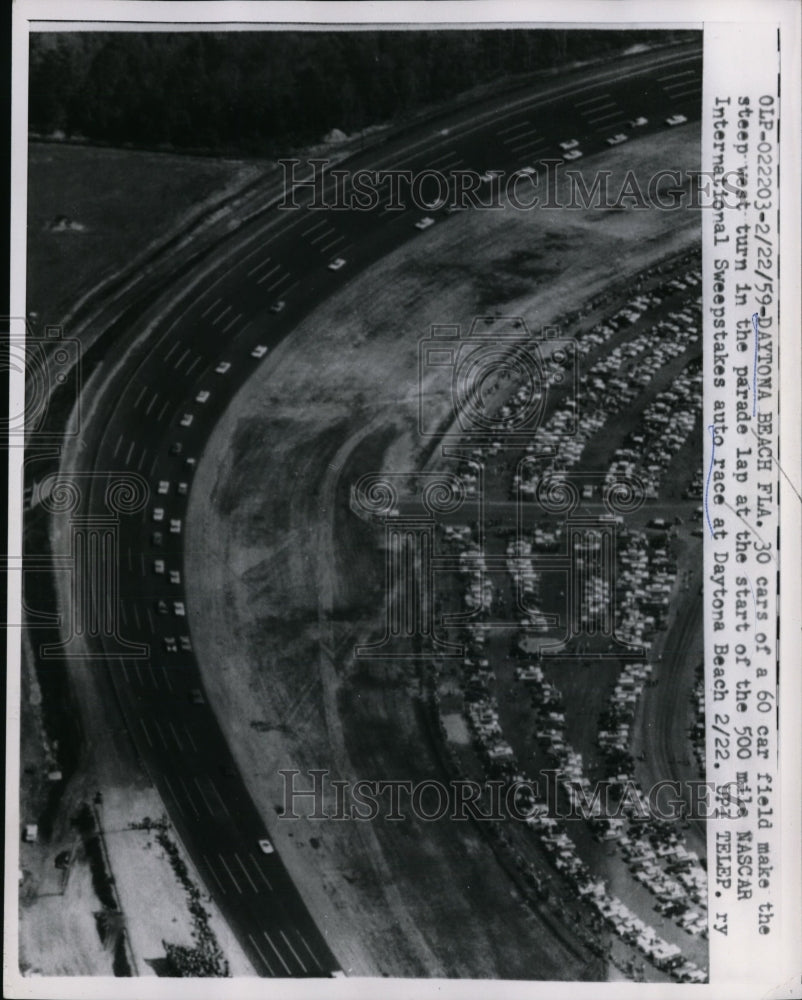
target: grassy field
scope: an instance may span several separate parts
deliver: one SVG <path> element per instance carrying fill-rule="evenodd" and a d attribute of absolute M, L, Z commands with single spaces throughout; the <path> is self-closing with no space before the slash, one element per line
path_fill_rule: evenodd
<path fill-rule="evenodd" d="M 415 433 L 418 395 L 417 345 L 432 323 L 460 323 L 466 330 L 475 315 L 494 310 L 527 317 L 534 329 L 555 322 L 616 282 L 700 240 L 699 213 L 570 211 L 525 213 L 509 210 L 454 215 L 382 260 L 301 323 L 240 393 L 211 438 L 197 473 L 187 525 L 188 603 L 196 648 L 203 651 L 204 682 L 283 859 L 345 969 L 360 974 L 541 978 L 576 978 L 589 974 L 586 956 L 568 956 L 544 928 L 530 923 L 510 881 L 470 829 L 424 830 L 412 824 L 281 823 L 275 809 L 283 794 L 279 767 L 328 767 L 341 778 L 425 777 L 437 772 L 437 764 L 409 697 L 409 678 L 402 667 L 354 663 L 354 643 L 376 638 L 382 627 L 382 558 L 374 529 L 355 518 L 346 501 L 351 484 L 365 471 L 414 470 L 425 452 Z M 693 127 L 638 142 L 586 163 L 614 170 L 613 185 L 628 168 L 638 172 L 644 191 L 652 166 L 697 167 L 698 130 Z"/>
<path fill-rule="evenodd" d="M 57 322 L 85 291 L 144 253 L 156 236 L 164 235 L 225 192 L 232 192 L 269 169 L 266 163 L 149 153 L 130 150 L 31 142 L 28 151 L 28 213 L 27 310 L 38 312 L 43 322 Z"/>

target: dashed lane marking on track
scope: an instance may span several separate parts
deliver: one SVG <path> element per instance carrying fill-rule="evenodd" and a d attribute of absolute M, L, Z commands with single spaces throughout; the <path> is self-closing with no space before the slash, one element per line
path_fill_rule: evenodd
<path fill-rule="evenodd" d="M 581 113 L 586 117 L 588 117 L 602 111 L 607 111 L 608 109 L 616 107 L 616 102 L 612 101 L 609 101 L 603 104 L 599 104 L 585 110 Z"/>
<path fill-rule="evenodd" d="M 137 630 L 141 632 L 141 624 L 136 603 L 132 605 Z"/>
<path fill-rule="evenodd" d="M 327 224 L 325 219 L 320 219 L 307 229 L 302 231 L 301 235 L 305 237 L 309 235 L 314 232 L 322 226 Z"/>
<path fill-rule="evenodd" d="M 148 620 L 148 623 L 151 634 L 156 632 L 154 620 L 150 608 L 146 608 L 146 612 Z"/>
<path fill-rule="evenodd" d="M 258 285 L 261 285 L 268 280 L 275 274 L 281 270 L 280 264 L 276 266 L 259 278 L 257 282 Z"/>
<path fill-rule="evenodd" d="M 257 873 L 270 891 L 273 891 L 272 883 L 270 881 L 264 873 L 257 860 L 250 852 L 248 856 Z"/>
<path fill-rule="evenodd" d="M 222 809 L 226 815 L 230 815 L 230 812 L 225 802 L 222 798 L 213 780 L 209 777 L 208 781 L 211 788 L 218 800 Z"/>
<path fill-rule="evenodd" d="M 287 937 L 283 930 L 279 929 L 279 933 L 287 946 L 301 967 L 304 973 L 306 974 L 308 970 L 304 962 L 300 958 Z"/>
<path fill-rule="evenodd" d="M 223 329 L 222 332 L 225 333 L 234 325 L 240 320 L 242 319 L 242 314 L 237 314 L 234 318 L 229 321 Z"/>
<path fill-rule="evenodd" d="M 503 129 L 498 130 L 498 134 L 503 136 L 512 133 L 529 126 L 529 121 L 527 118 L 526 120 L 517 122 L 510 125 Z"/>
<path fill-rule="evenodd" d="M 186 372 L 186 376 L 190 375 L 193 370 L 203 359 L 202 355 L 197 355 L 188 368 Z"/>
<path fill-rule="evenodd" d="M 222 855 L 218 853 L 218 856 L 225 869 L 238 892 L 238 893 L 242 894 L 242 890 Z"/>
<path fill-rule="evenodd" d="M 184 360 L 190 354 L 190 350 L 187 348 L 181 355 L 174 365 L 174 369 L 178 369 L 182 365 Z"/>
<path fill-rule="evenodd" d="M 335 233 L 336 231 L 333 227 L 327 226 L 325 229 L 309 241 L 311 245 L 315 245 L 321 241 L 321 240 L 325 239 Z"/>
<path fill-rule="evenodd" d="M 124 463 L 128 467 L 130 460 L 135 444 L 136 443 L 132 441 L 129 447 Z"/>
<path fill-rule="evenodd" d="M 312 951 L 306 940 L 297 928 L 295 932 L 299 939 L 311 957 L 316 966 L 320 966 L 321 964 L 315 955 Z"/>
<path fill-rule="evenodd" d="M 168 777 L 163 773 L 162 775 L 163 779 L 176 806 L 181 813 L 184 814 L 184 810 L 173 789 Z"/>
<path fill-rule="evenodd" d="M 576 107 L 582 107 L 594 104 L 597 104 L 602 101 L 609 100 L 612 96 L 609 94 L 602 94 L 578 102 L 574 102 Z"/>
<path fill-rule="evenodd" d="M 221 297 L 217 297 L 207 308 L 201 315 L 201 318 L 204 318 L 222 301 Z"/>
<path fill-rule="evenodd" d="M 169 407 L 169 400 L 167 400 L 162 406 L 156 418 L 159 423 L 163 419 L 164 415 Z"/>
<path fill-rule="evenodd" d="M 180 751 L 183 752 L 183 745 L 180 740 L 172 721 L 170 720 L 168 724 L 172 735 Z"/>
<path fill-rule="evenodd" d="M 695 83 L 688 89 L 679 90 L 672 93 L 672 98 L 677 98 L 684 99 L 693 95 L 694 96 L 698 95 L 701 91 L 701 83 Z"/>
<path fill-rule="evenodd" d="M 508 137 L 503 140 L 505 144 L 509 145 L 515 149 L 515 145 L 538 135 L 538 129 L 534 128 L 531 128 Z"/>
<path fill-rule="evenodd" d="M 181 346 L 179 341 L 173 342 L 173 343 L 164 357 L 165 362 L 169 360 L 173 353 Z"/>
<path fill-rule="evenodd" d="M 120 434 L 117 440 L 113 454 L 113 457 L 116 458 L 120 447 L 122 443 L 124 435 Z"/>
<path fill-rule="evenodd" d="M 133 408 L 137 408 L 139 405 L 144 395 L 147 390 L 147 385 L 143 385 L 133 405 Z"/>
<path fill-rule="evenodd" d="M 195 803 L 191 795 L 188 787 L 183 778 L 179 776 L 179 780 L 182 788 L 183 788 L 186 798 L 197 818 L 200 818 L 200 812 Z"/>
<path fill-rule="evenodd" d="M 453 150 L 433 161 L 423 169 L 438 169 L 443 167 L 452 165 L 449 161 L 455 161 L 459 162 L 459 158 L 456 151 Z"/>
<path fill-rule="evenodd" d="M 335 238 L 335 239 L 319 248 L 321 253 L 326 253 L 339 243 L 341 242 L 346 238 L 343 236 L 339 236 Z"/>
<path fill-rule="evenodd" d="M 145 412 L 146 416 L 149 416 L 151 410 L 159 398 L 158 393 L 154 392 L 151 399 L 146 407 Z"/>
<path fill-rule="evenodd" d="M 225 896 L 226 890 L 221 882 L 208 858 L 207 858 L 205 854 L 201 854 L 210 872 L 214 878 L 218 886 Z"/>
<path fill-rule="evenodd" d="M 151 722 L 157 733 L 160 741 L 164 749 L 166 750 L 168 749 L 168 745 L 160 725 L 157 720 L 153 719 L 152 718 Z"/>
<path fill-rule="evenodd" d="M 663 83 L 667 81 L 679 79 L 679 78 L 695 74 L 697 70 L 689 69 L 665 75 L 657 78 L 659 82 Z"/>
<path fill-rule="evenodd" d="M 621 112 L 615 111 L 614 112 L 604 115 L 589 119 L 589 124 L 596 124 L 600 122 L 608 121 L 611 119 L 618 118 Z"/>
<path fill-rule="evenodd" d="M 195 785 L 201 798 L 209 813 L 213 816 L 214 811 L 208 801 L 200 783 L 197 776 L 194 776 L 193 779 Z"/>
<path fill-rule="evenodd" d="M 269 264 L 272 259 L 268 256 L 261 261 L 252 268 L 247 272 L 247 276 L 250 277 Z"/>
<path fill-rule="evenodd" d="M 147 448 L 143 448 L 142 453 L 139 460 L 137 464 L 137 471 L 141 472 L 142 468 L 147 456 Z"/>
<path fill-rule="evenodd" d="M 160 668 L 165 680 L 166 685 L 168 689 L 172 692 L 173 688 L 170 680 L 169 675 L 163 663 L 160 663 Z"/>
<path fill-rule="evenodd" d="M 269 963 L 258 944 L 249 932 L 248 936 L 255 949 L 258 953 L 263 962 L 272 976 L 275 976 L 275 973 Z"/>
<path fill-rule="evenodd" d="M 274 292 L 277 289 L 285 282 L 292 277 L 290 273 L 286 273 L 281 277 L 274 282 L 267 288 L 267 292 L 270 293 Z"/>
<path fill-rule="evenodd" d="M 144 719 L 140 718 L 140 723 L 144 733 L 149 746 L 152 748 L 155 747 L 153 743 L 146 725 Z"/>
<path fill-rule="evenodd" d="M 186 725 L 184 728 L 185 734 L 194 752 L 197 752 L 197 747 L 192 736 L 190 729 Z"/>
<path fill-rule="evenodd" d="M 254 892 L 257 893 L 259 891 L 257 886 L 246 869 L 238 854 L 235 851 L 234 857 L 242 871 L 245 876 L 250 884 Z"/>
<path fill-rule="evenodd" d="M 268 931 L 263 930 L 263 934 L 286 971 L 288 975 L 291 975 L 291 971 L 280 952 L 276 948 L 267 932 Z"/>
<path fill-rule="evenodd" d="M 229 304 L 216 316 L 212 318 L 211 322 L 214 326 L 229 314 L 227 313 L 231 312 L 233 307 Z"/>
<path fill-rule="evenodd" d="M 513 150 L 517 155 L 536 156 L 547 151 L 550 146 L 546 143 L 540 143 L 536 140 L 531 143 L 526 143 L 520 146 L 513 148 Z"/>

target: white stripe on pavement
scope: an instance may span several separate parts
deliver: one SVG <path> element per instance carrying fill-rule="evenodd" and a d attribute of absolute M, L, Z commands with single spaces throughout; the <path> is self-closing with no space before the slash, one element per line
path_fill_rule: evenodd
<path fill-rule="evenodd" d="M 288 975 L 291 975 L 291 971 L 289 967 L 282 956 L 273 943 L 270 937 L 267 932 L 263 930 L 264 935 L 274 952 L 281 962 L 285 969 Z"/>
<path fill-rule="evenodd" d="M 254 939 L 252 935 L 249 932 L 248 936 L 251 942 L 269 971 L 271 975 L 275 975 L 274 971 L 267 960 L 258 944 Z"/>
<path fill-rule="evenodd" d="M 252 888 L 254 892 L 258 893 L 259 890 L 251 877 L 247 871 L 243 863 L 239 857 L 237 853 L 233 854 L 235 859 L 239 865 Z"/>
<path fill-rule="evenodd" d="M 308 971 L 305 964 L 300 958 L 290 942 L 286 936 L 283 930 L 280 929 L 279 932 L 281 936 L 292 953 L 300 965 L 304 973 Z"/>
<path fill-rule="evenodd" d="M 217 854 L 220 860 L 223 865 L 237 890 L 242 895 L 242 890 L 221 854 Z"/>

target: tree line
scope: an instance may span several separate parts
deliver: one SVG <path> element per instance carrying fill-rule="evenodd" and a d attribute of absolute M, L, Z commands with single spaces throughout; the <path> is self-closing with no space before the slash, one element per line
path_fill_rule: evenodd
<path fill-rule="evenodd" d="M 637 44 L 651 44 L 694 37 L 691 32 L 503 29 L 480 30 L 200 32 L 42 33 L 31 36 L 29 87 L 29 125 L 32 132 L 51 136 L 55 131 L 95 141 L 149 147 L 273 156 L 295 146 L 317 141 L 335 127 L 349 134 L 371 125 L 398 119 L 480 84 L 618 52 Z"/>

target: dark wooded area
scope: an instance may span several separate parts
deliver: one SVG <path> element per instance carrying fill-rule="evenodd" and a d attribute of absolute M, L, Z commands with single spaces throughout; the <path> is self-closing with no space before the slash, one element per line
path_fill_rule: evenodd
<path fill-rule="evenodd" d="M 273 155 L 295 145 L 318 141 L 334 127 L 350 134 L 371 125 L 396 120 L 483 83 L 615 53 L 637 44 L 657 44 L 694 37 L 689 31 L 498 30 L 181 33 L 77 33 L 32 35 L 30 55 L 30 131 L 49 136 L 57 131 L 95 141 L 169 149 Z"/>

